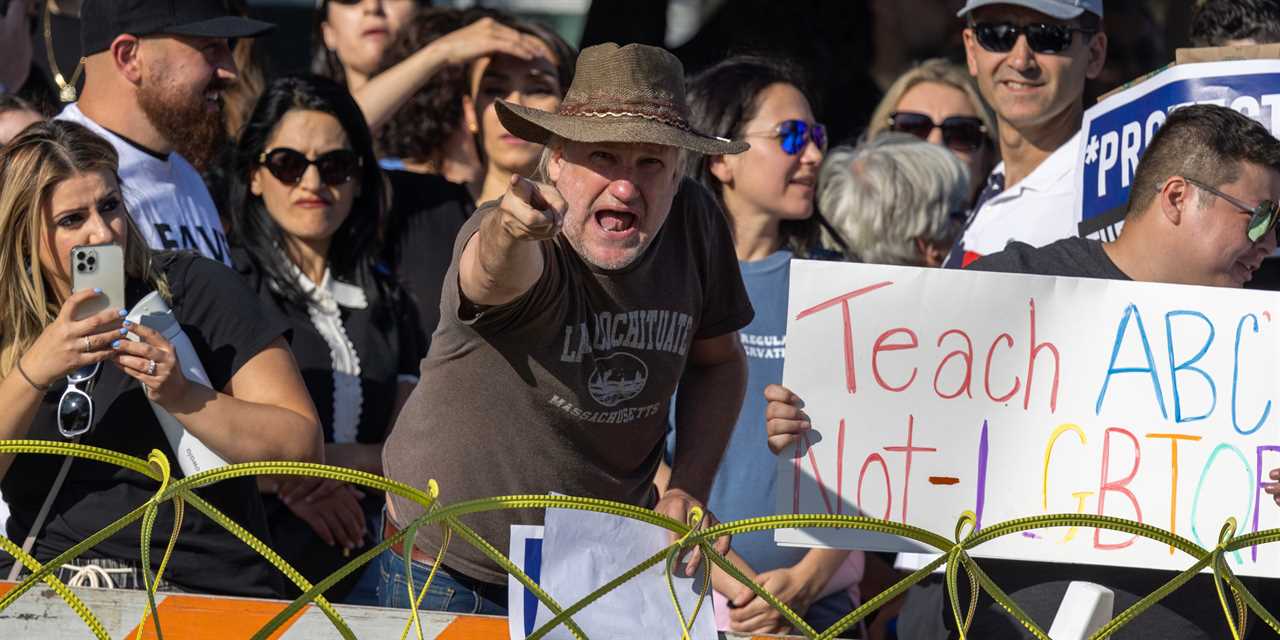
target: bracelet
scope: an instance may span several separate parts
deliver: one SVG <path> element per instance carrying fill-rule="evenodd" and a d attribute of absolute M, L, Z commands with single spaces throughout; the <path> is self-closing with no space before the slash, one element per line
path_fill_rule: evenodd
<path fill-rule="evenodd" d="M 16 362 L 16 369 L 25 380 L 29 384 L 39 392 L 47 392 L 51 385 L 40 385 L 34 382 L 24 370 L 21 364 L 21 359 L 19 358 Z"/>

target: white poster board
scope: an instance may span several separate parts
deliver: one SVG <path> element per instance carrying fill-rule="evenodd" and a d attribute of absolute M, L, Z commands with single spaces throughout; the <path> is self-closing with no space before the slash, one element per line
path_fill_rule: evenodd
<path fill-rule="evenodd" d="M 784 383 L 803 399 L 814 426 L 809 445 L 779 455 L 777 513 L 837 513 L 872 516 L 916 525 L 951 539 L 962 511 L 975 510 L 981 526 L 1033 515 L 1082 512 L 1140 520 L 1212 548 L 1227 517 L 1238 519 L 1241 533 L 1280 527 L 1280 509 L 1262 489 L 1269 470 L 1280 467 L 1280 378 L 1280 297 L 1271 292 L 796 260 L 792 269 Z M 974 556 L 1184 570 L 1194 560 L 1158 542 L 1107 530 L 1056 528 L 1007 536 L 974 549 Z M 778 530 L 780 544 L 900 551 L 932 551 L 900 538 L 846 530 Z M 1280 577 L 1280 544 L 1230 554 L 1231 569 L 1245 575 Z"/>

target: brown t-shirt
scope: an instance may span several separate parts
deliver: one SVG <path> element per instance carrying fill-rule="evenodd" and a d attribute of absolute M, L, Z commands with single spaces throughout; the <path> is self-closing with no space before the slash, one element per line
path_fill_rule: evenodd
<path fill-rule="evenodd" d="M 754 315 L 740 276 L 729 228 L 710 194 L 693 180 L 682 181 L 669 217 L 645 253 L 626 269 L 602 272 L 582 260 L 562 235 L 542 245 L 545 266 L 541 278 L 521 298 L 468 319 L 459 315 L 458 256 L 493 207 L 483 208 L 464 225 L 458 236 L 442 295 L 440 322 L 421 370 L 421 382 L 410 397 L 384 447 L 384 470 L 388 478 L 425 489 L 429 479 L 437 479 L 443 504 L 504 495 L 561 493 L 649 506 L 655 502 L 652 481 L 663 452 L 668 404 L 682 375 L 692 341 L 724 335 L 745 326 Z M 511 524 L 541 524 L 541 510 L 505 510 L 464 516 L 461 520 L 505 555 Z M 454 537 L 444 564 L 470 577 L 492 583 L 505 583 L 505 572 L 468 543 Z M 400 527 L 423 514 L 419 505 L 395 497 L 394 508 Z M 417 546 L 433 554 L 439 546 L 438 527 L 419 529 Z"/>

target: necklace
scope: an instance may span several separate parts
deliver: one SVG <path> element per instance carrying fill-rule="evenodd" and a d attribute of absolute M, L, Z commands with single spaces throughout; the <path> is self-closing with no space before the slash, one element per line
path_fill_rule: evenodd
<path fill-rule="evenodd" d="M 85 60 L 84 56 L 80 58 L 69 82 L 65 80 L 58 67 L 54 53 L 51 29 L 52 15 L 50 3 L 46 0 L 45 4 L 43 33 L 50 69 L 54 74 L 54 79 L 59 88 L 59 101 L 66 103 L 75 102 L 77 98 L 76 86 L 83 71 Z"/>

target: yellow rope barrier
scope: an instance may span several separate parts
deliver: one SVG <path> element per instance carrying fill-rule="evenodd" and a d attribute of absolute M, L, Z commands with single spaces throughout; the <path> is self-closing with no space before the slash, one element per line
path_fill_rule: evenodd
<path fill-rule="evenodd" d="M 548 495 L 515 495 L 439 505 L 439 490 L 433 480 L 425 491 L 366 472 L 317 464 L 272 462 L 236 464 L 174 480 L 167 457 L 155 450 L 144 460 L 101 448 L 62 442 L 17 440 L 0 442 L 0 454 L 37 454 L 83 458 L 131 469 L 160 483 L 155 494 L 144 504 L 43 565 L 2 535 L 0 548 L 32 572 L 0 600 L 0 613 L 39 582 L 47 584 L 65 601 L 98 639 L 110 637 L 89 608 L 51 572 L 141 518 L 141 561 L 148 604 L 138 628 L 138 638 L 149 619 L 159 639 L 163 637 L 155 596 L 178 536 L 185 504 L 196 508 L 265 558 L 304 592 L 256 633 L 254 639 L 267 639 L 301 609 L 314 602 L 345 639 L 356 637 L 321 593 L 405 538 L 412 541 L 421 526 L 441 526 L 444 538 L 434 566 L 438 567 L 453 534 L 479 550 L 522 583 L 554 616 L 528 637 L 538 640 L 563 623 L 580 640 L 587 636 L 571 617 L 618 586 L 664 560 L 669 594 L 678 620 L 681 638 L 687 640 L 711 585 L 707 571 L 697 603 L 687 618 L 677 599 L 672 576 L 679 556 L 693 549 L 775 608 L 800 634 L 818 640 L 828 640 L 861 621 L 944 564 L 951 614 L 964 639 L 976 613 L 978 593 L 983 590 L 1040 640 L 1050 638 L 987 575 L 969 555 L 971 549 L 1003 536 L 1046 527 L 1094 527 L 1133 534 L 1164 543 L 1196 560 L 1193 565 L 1122 612 L 1090 637 L 1105 639 L 1207 567 L 1212 568 L 1215 586 L 1232 638 L 1241 640 L 1249 610 L 1278 634 L 1280 623 L 1235 576 L 1226 562 L 1226 555 L 1249 547 L 1280 542 L 1280 528 L 1239 536 L 1234 518 L 1222 525 L 1217 545 L 1210 551 L 1180 536 L 1138 522 L 1105 516 L 1074 514 L 1045 515 L 1016 519 L 975 530 L 976 516 L 968 511 L 959 517 L 953 541 L 918 527 L 873 518 L 841 515 L 800 515 L 754 518 L 703 527 L 703 511 L 695 509 L 683 523 L 641 507 L 596 499 Z M 293 475 L 338 480 L 395 494 L 423 506 L 424 514 L 313 586 L 266 545 L 193 492 L 197 489 L 227 479 L 261 475 Z M 875 596 L 820 633 L 794 611 L 715 552 L 711 543 L 721 536 L 780 528 L 852 529 L 896 535 L 936 548 L 942 556 Z M 527 508 L 567 508 L 627 517 L 667 529 L 678 537 L 675 542 L 568 607 L 562 607 L 506 556 L 457 519 L 470 513 Z M 151 537 L 161 504 L 174 502 L 175 521 L 157 572 L 150 574 Z M 406 585 L 412 602 L 420 603 L 435 575 L 435 568 L 415 593 L 409 555 L 413 544 L 405 544 Z M 409 611 L 402 640 L 414 629 L 421 640 L 424 628 L 416 607 Z M 969 577 L 970 601 L 963 608 L 956 588 L 961 570 Z"/>

